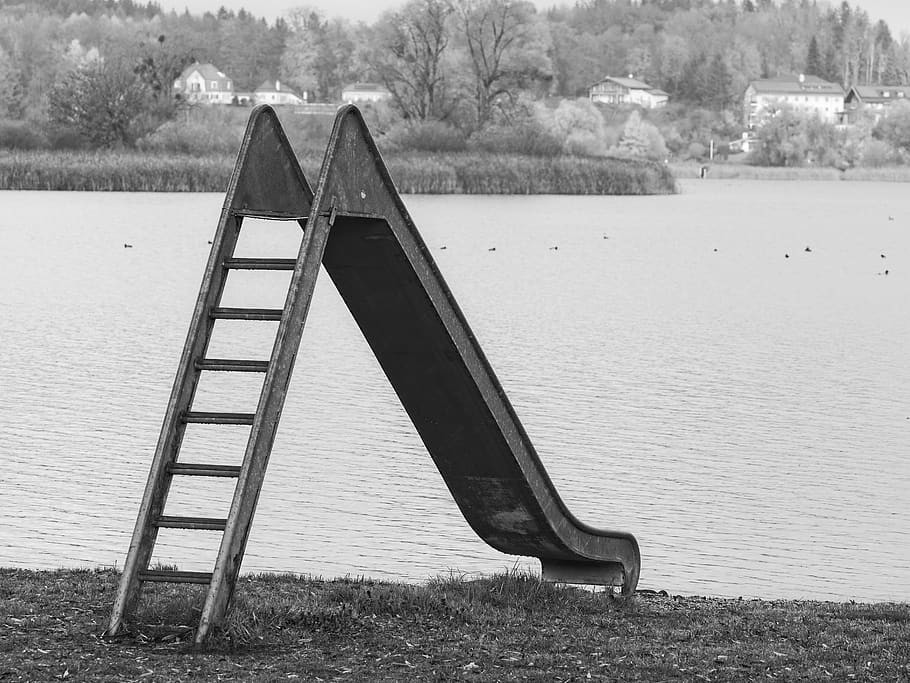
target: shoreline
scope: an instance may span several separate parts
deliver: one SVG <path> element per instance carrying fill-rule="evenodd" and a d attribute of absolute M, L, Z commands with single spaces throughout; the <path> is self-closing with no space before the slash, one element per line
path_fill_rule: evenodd
<path fill-rule="evenodd" d="M 0 678 L 7 680 L 128 680 L 167 681 L 235 679 L 374 680 L 738 680 L 760 678 L 799 680 L 898 680 L 910 677 L 910 603 L 851 603 L 687 597 L 642 591 L 630 598 L 543 583 L 536 577 L 514 572 L 469 581 L 459 577 L 442 577 L 421 585 L 394 584 L 362 578 L 326 580 L 285 575 L 243 576 L 224 628 L 202 649 L 190 645 L 201 591 L 187 586 L 147 586 L 128 634 L 115 640 L 102 638 L 119 575 L 114 570 L 0 570 Z"/>
<path fill-rule="evenodd" d="M 816 181 L 869 182 L 910 182 L 910 166 L 900 166 L 876 168 L 851 168 L 844 170 L 825 167 L 766 167 L 726 162 L 682 163 L 670 162 L 669 167 L 677 179 L 731 180 L 783 180 Z M 707 168 L 707 174 L 703 179 L 700 174 L 702 168 Z"/>

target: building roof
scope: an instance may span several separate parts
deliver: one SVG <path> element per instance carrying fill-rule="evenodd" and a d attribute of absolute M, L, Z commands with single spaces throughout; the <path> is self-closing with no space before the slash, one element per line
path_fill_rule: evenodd
<path fill-rule="evenodd" d="M 848 99 L 858 98 L 864 102 L 872 104 L 881 103 L 902 99 L 910 100 L 910 87 L 881 85 L 868 85 L 864 86 L 853 86 L 848 94 Z"/>
<path fill-rule="evenodd" d="M 668 93 L 662 90 L 655 88 L 650 88 L 646 91 L 650 94 L 656 96 L 664 96 L 669 97 Z"/>
<path fill-rule="evenodd" d="M 604 82 L 609 81 L 630 89 L 652 90 L 651 86 L 643 82 L 633 78 L 613 77 L 607 76 L 593 85 L 597 85 Z"/>
<path fill-rule="evenodd" d="M 353 91 L 376 91 L 387 92 L 387 88 L 380 84 L 359 82 L 344 86 L 342 90 L 346 92 Z"/>
<path fill-rule="evenodd" d="M 756 92 L 767 94 L 797 94 L 838 95 L 843 97 L 844 93 L 843 88 L 838 84 L 832 83 L 815 76 L 807 75 L 793 75 L 753 81 L 749 84 Z"/>

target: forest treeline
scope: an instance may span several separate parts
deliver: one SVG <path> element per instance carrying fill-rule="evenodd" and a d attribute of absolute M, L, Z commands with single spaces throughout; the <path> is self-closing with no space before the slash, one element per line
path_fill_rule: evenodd
<path fill-rule="evenodd" d="M 0 143 L 9 146 L 168 148 L 169 140 L 212 132 L 211 115 L 182 114 L 173 94 L 173 81 L 192 61 L 211 62 L 231 77 L 237 90 L 253 90 L 264 81 L 276 79 L 316 101 L 337 102 L 343 85 L 362 80 L 383 84 L 391 93 L 390 105 L 371 114 L 390 147 L 436 151 L 489 150 L 499 152 L 610 154 L 687 158 L 703 155 L 710 139 L 733 139 L 742 130 L 742 94 L 751 79 L 806 73 L 849 86 L 875 83 L 910 84 L 910 38 L 893 36 L 887 24 L 846 1 L 832 6 L 820 0 L 586 0 L 541 11 L 525 0 L 408 0 L 370 24 L 325 15 L 312 7 L 297 7 L 272 24 L 248 11 L 221 10 L 200 15 L 162 11 L 156 3 L 123 0 L 1 0 L 0 5 L 0 119 Z M 669 93 L 672 105 L 663 111 L 630 114 L 630 110 L 595 107 L 584 99 L 589 86 L 607 75 L 632 76 Z"/>

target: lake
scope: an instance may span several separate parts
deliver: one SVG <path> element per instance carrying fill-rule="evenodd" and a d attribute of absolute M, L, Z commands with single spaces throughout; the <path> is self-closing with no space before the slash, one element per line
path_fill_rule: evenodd
<path fill-rule="evenodd" d="M 641 586 L 675 593 L 776 598 L 910 600 L 910 194 L 902 183 L 683 181 L 681 195 L 653 197 L 577 197 L 409 196 L 406 203 L 565 502 L 582 522 L 635 533 L 642 548 Z M 122 566 L 223 196 L 219 195 L 2 192 L 0 203 L 0 566 L 36 568 Z M 539 564 L 493 551 L 471 532 L 333 286 L 323 272 L 314 299 L 244 562 L 245 571 L 289 571 L 332 577 L 345 575 L 417 581 L 445 572 L 484 573 Z M 161 530 L 155 560 L 201 571 L 211 568 L 219 533 Z M 260 376 L 233 378 L 216 373 L 202 383 L 195 409 L 246 411 L 255 401 Z M 274 327 L 218 322 L 210 357 L 266 357 Z M 232 483 L 185 478 L 198 488 L 172 489 L 168 514 L 225 515 Z M 224 305 L 282 305 L 288 274 L 232 273 Z M 238 255 L 293 256 L 300 241 L 296 223 L 245 226 Z M 243 429 L 190 425 L 184 450 L 230 462 L 242 455 Z"/>

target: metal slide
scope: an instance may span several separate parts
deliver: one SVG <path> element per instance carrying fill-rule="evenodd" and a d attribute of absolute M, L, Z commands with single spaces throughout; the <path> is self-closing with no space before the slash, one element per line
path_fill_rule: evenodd
<path fill-rule="evenodd" d="M 467 521 L 482 539 L 504 553 L 540 557 L 544 579 L 569 583 L 620 584 L 625 594 L 635 591 L 640 569 L 640 553 L 636 539 L 629 533 L 593 529 L 577 520 L 561 500 L 521 424 L 405 208 L 357 108 L 347 107 L 339 111 L 314 199 L 313 214 L 334 214 L 322 261 L 398 395 Z"/>

